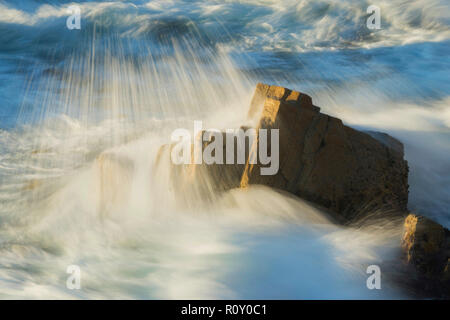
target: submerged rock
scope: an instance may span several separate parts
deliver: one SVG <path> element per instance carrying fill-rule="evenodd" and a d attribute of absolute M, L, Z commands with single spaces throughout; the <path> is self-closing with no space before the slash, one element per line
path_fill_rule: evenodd
<path fill-rule="evenodd" d="M 98 199 L 98 211 L 101 217 L 103 217 L 114 207 L 124 206 L 129 195 L 131 187 L 132 176 L 134 171 L 134 165 L 131 160 L 117 153 L 105 152 L 99 155 L 95 160 L 94 168 L 96 171 L 96 175 L 98 178 L 97 185 L 99 194 Z"/>

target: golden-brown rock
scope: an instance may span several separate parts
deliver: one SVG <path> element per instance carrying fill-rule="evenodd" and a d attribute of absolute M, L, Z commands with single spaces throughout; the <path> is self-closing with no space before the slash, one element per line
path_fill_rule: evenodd
<path fill-rule="evenodd" d="M 336 214 L 342 220 L 349 221 L 376 211 L 406 212 L 407 208 L 408 192 L 408 164 L 403 158 L 403 148 L 400 142 L 385 134 L 367 134 L 344 125 L 341 120 L 322 113 L 318 107 L 313 105 L 312 100 L 308 95 L 281 87 L 258 84 L 253 97 L 248 115 L 256 130 L 256 137 L 252 141 L 246 140 L 246 160 L 244 164 L 194 164 L 185 166 L 183 170 L 176 169 L 178 179 L 181 172 L 185 172 L 183 180 L 188 180 L 187 185 L 201 181 L 206 185 L 200 193 L 215 190 L 225 190 L 238 187 L 244 188 L 249 185 L 260 184 L 286 191 L 327 208 Z M 260 170 L 268 165 L 262 165 L 255 148 L 260 138 L 258 129 L 279 129 L 279 170 L 273 175 L 262 175 Z M 251 154 L 258 160 L 256 164 L 250 163 Z M 268 142 L 268 155 L 272 154 L 272 144 Z M 206 142 L 202 144 L 204 149 L 211 142 Z M 175 184 L 180 185 L 180 178 Z M 225 142 L 225 132 L 222 138 Z M 226 153 L 224 149 L 224 162 Z"/>
<path fill-rule="evenodd" d="M 260 175 L 260 164 L 247 167 L 242 178 L 248 184 L 262 184 L 285 190 L 330 209 L 348 220 L 375 210 L 406 211 L 408 195 L 408 164 L 403 158 L 402 144 L 386 134 L 381 135 L 385 141 L 381 141 L 363 132 L 358 131 L 344 125 L 341 120 L 321 113 L 319 108 L 313 105 L 310 96 L 283 88 L 258 84 L 252 103 L 249 116 L 257 119 L 257 128 L 279 129 L 280 141 L 279 145 L 280 163 L 279 172 L 273 176 Z M 391 147 L 395 143 L 396 148 Z M 384 142 L 389 141 L 391 145 Z"/>
<path fill-rule="evenodd" d="M 406 218 L 404 224 L 404 232 L 401 244 L 405 254 L 405 261 L 410 264 L 414 265 L 417 270 L 422 274 L 429 277 L 442 277 L 448 270 L 448 262 L 449 238 L 449 231 L 439 224 L 425 217 L 413 214 L 409 214 Z"/>

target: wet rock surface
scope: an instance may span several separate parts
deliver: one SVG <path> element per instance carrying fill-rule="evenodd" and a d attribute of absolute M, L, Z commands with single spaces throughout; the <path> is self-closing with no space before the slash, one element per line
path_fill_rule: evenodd
<path fill-rule="evenodd" d="M 402 238 L 401 245 L 403 250 L 405 263 L 413 267 L 417 272 L 416 285 L 421 286 L 426 293 L 443 297 L 450 298 L 450 272 L 449 268 L 450 250 L 450 231 L 439 224 L 423 216 L 413 214 L 409 214 L 404 221 L 404 232 Z"/>
<path fill-rule="evenodd" d="M 400 142 L 385 134 L 386 140 L 395 141 L 395 148 L 374 138 L 368 134 L 351 128 L 343 124 L 341 120 L 322 113 L 319 108 L 313 105 L 310 97 L 304 94 L 280 87 L 258 84 L 251 106 L 250 115 L 258 118 L 258 128 L 279 129 L 280 169 L 275 176 L 263 176 L 254 168 L 248 168 L 243 177 L 250 184 L 263 184 L 288 191 L 307 200 L 321 205 L 334 212 L 341 218 L 348 221 L 376 210 L 406 212 L 408 196 L 408 166 L 404 158 Z"/>
<path fill-rule="evenodd" d="M 224 164 L 193 164 L 182 166 L 175 166 L 174 171 L 178 178 L 184 174 L 187 186 L 200 181 L 205 192 L 209 190 L 224 190 L 258 184 L 286 191 L 319 205 L 333 212 L 336 218 L 343 222 L 352 221 L 374 211 L 393 212 L 403 212 L 407 211 L 408 189 L 408 164 L 403 158 L 403 147 L 400 142 L 386 134 L 376 133 L 368 134 L 351 128 L 343 124 L 341 120 L 322 113 L 319 107 L 313 105 L 312 100 L 308 95 L 281 87 L 258 84 L 255 91 L 248 114 L 249 119 L 253 122 L 256 135 L 253 139 L 245 138 L 246 155 L 244 163 L 238 163 L 236 155 L 234 164 L 227 164 L 225 145 L 222 154 Z M 268 141 L 267 155 L 272 155 L 276 150 L 271 141 L 272 129 L 277 129 L 279 133 L 279 167 L 275 174 L 263 175 L 262 171 L 267 165 L 262 164 L 258 142 L 263 138 Z M 202 152 L 214 139 L 202 143 Z M 267 129 L 267 136 L 261 137 L 261 129 Z M 228 133 L 222 132 L 222 140 L 226 141 Z M 209 131 L 205 130 L 197 139 L 201 139 Z M 255 164 L 249 160 L 252 156 L 257 160 Z M 235 140 L 234 154 L 239 145 Z M 180 187 L 179 178 L 176 186 Z"/>

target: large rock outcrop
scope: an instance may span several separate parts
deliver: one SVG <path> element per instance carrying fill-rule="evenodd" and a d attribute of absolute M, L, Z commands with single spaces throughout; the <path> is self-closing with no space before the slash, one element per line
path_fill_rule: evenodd
<path fill-rule="evenodd" d="M 408 192 L 408 164 L 403 158 L 403 148 L 400 142 L 385 134 L 360 132 L 343 124 L 341 120 L 320 112 L 320 108 L 314 105 L 308 95 L 281 87 L 258 84 L 255 91 L 248 114 L 249 119 L 253 121 L 256 132 L 255 140 L 246 139 L 246 159 L 244 163 L 234 164 L 192 164 L 185 166 L 174 166 L 175 183 L 177 188 L 191 187 L 196 183 L 199 193 L 207 193 L 213 190 L 223 190 L 255 184 L 261 184 L 286 191 L 324 207 L 335 213 L 337 218 L 343 221 L 349 221 L 375 211 L 405 212 L 407 208 Z M 255 151 L 260 137 L 259 129 L 279 129 L 279 170 L 273 175 L 261 175 L 261 169 L 268 166 L 258 161 L 253 165 L 249 159 L 252 155 L 259 160 L 259 154 Z M 202 140 L 204 134 L 210 134 L 206 129 L 196 138 Z M 212 142 L 202 142 L 202 151 Z M 270 142 L 268 155 L 275 151 Z M 226 149 L 223 153 L 223 163 L 226 163 Z M 165 146 L 161 151 L 170 150 L 172 146 Z M 223 138 L 225 142 L 227 134 L 223 132 Z"/>
<path fill-rule="evenodd" d="M 261 128 L 280 129 L 280 169 L 276 176 L 260 176 L 258 171 L 251 168 L 246 172 L 248 183 L 261 183 L 285 190 L 330 209 L 347 220 L 375 210 L 387 210 L 406 211 L 408 195 L 408 167 L 402 151 L 378 140 L 367 134 L 344 125 L 341 120 L 321 113 L 319 108 L 314 106 L 309 96 L 283 88 L 259 84 L 251 105 L 250 115 L 255 114 Z"/>

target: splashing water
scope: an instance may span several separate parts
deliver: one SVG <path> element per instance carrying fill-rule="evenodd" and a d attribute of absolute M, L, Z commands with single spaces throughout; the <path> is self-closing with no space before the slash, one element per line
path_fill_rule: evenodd
<path fill-rule="evenodd" d="M 348 11 L 359 12 L 354 18 L 357 22 L 364 16 L 351 0 L 335 3 L 304 1 L 227 3 L 150 1 L 144 5 L 118 2 L 82 4 L 86 22 L 82 33 L 61 39 L 62 30 L 46 33 L 65 18 L 62 6 L 37 7 L 33 1 L 23 8 L 1 4 L 0 30 L 15 30 L 35 45 L 32 53 L 22 55 L 8 89 L 27 78 L 21 106 L 12 112 L 17 120 L 15 127 L 0 131 L 0 298 L 252 298 L 404 298 L 409 296 L 386 279 L 381 290 L 367 290 L 365 268 L 373 263 L 388 268 L 398 253 L 400 226 L 393 222 L 355 227 L 339 227 L 323 212 L 300 199 L 260 186 L 214 194 L 214 202 L 203 201 L 186 190 L 184 198 L 196 203 L 189 207 L 180 202 L 169 180 L 170 165 L 154 168 L 160 146 L 169 142 L 171 132 L 177 127 L 192 128 L 192 120 L 202 120 L 205 127 L 236 128 L 244 123 L 255 82 L 262 81 L 283 85 L 309 93 L 324 112 L 337 116 L 353 126 L 387 131 L 405 142 L 406 156 L 411 168 L 410 206 L 448 226 L 449 188 L 448 166 L 449 132 L 448 87 L 440 81 L 448 78 L 448 63 L 436 61 L 435 57 L 447 54 L 448 33 L 444 32 L 447 23 L 439 17 L 438 0 L 425 11 L 420 22 L 411 18 L 421 1 L 417 1 L 402 14 L 399 21 L 390 18 L 390 32 L 356 37 L 361 30 L 349 23 L 341 35 L 330 26 L 340 24 Z M 77 264 L 82 271 L 81 290 L 66 289 L 66 267 Z M 430 77 L 409 66 L 419 61 L 435 73 Z M 18 52 L 24 44 L 15 40 L 1 53 Z M 2 100 L 14 105 L 16 89 L 1 94 Z M 245 25 L 235 20 L 246 11 Z M 398 61 L 404 54 L 413 56 L 411 61 Z M 54 45 L 53 36 L 63 43 L 63 49 Z M 414 30 L 413 35 L 404 42 L 406 30 Z M 7 32 L 1 31 L 0 38 L 7 44 Z M 302 30 L 292 36 L 292 30 L 286 24 Z M 27 28 L 40 31 L 40 38 L 30 32 Z M 399 10 L 391 0 L 384 5 Z M 419 58 L 412 53 L 421 47 Z M 433 42 L 422 44 L 426 37 Z"/>

